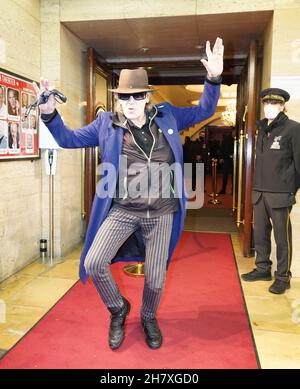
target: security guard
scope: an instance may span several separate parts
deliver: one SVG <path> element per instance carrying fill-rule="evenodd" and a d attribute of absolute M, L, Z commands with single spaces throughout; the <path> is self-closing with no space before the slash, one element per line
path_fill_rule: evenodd
<path fill-rule="evenodd" d="M 256 155 L 252 199 L 254 210 L 254 239 L 256 254 L 256 268 L 250 272 L 242 275 L 244 281 L 272 280 L 270 255 L 271 251 L 271 231 L 273 225 L 275 241 L 277 248 L 277 270 L 275 274 L 275 280 L 268 290 L 272 293 L 281 294 L 290 288 L 292 249 L 292 231 L 290 219 L 290 213 L 295 200 L 295 194 L 300 185 L 300 124 L 288 118 L 285 112 L 285 104 L 290 98 L 289 92 L 278 88 L 269 88 L 262 91 L 260 95 L 263 104 L 265 119 L 259 121 L 259 131 L 256 146 Z"/>

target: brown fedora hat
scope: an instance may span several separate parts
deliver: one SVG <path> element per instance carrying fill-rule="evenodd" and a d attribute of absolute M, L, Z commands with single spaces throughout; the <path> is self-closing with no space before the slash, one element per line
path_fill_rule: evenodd
<path fill-rule="evenodd" d="M 119 83 L 118 88 L 114 89 L 107 89 L 110 91 L 116 93 L 128 93 L 149 92 L 154 91 L 154 89 L 151 89 L 148 84 L 148 77 L 147 73 L 145 69 L 124 69 L 120 71 Z"/>

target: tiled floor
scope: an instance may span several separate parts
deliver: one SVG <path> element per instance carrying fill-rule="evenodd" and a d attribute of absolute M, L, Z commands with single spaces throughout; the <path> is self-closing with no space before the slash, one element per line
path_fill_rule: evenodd
<path fill-rule="evenodd" d="M 0 284 L 0 357 L 28 332 L 31 327 L 44 316 L 47 312 L 78 280 L 78 269 L 81 247 L 79 247 L 52 268 L 37 262 L 28 266 L 18 273 Z M 292 278 L 292 288 L 283 295 L 273 295 L 268 292 L 270 282 L 242 283 L 243 290 L 258 353 L 262 368 L 300 368 L 300 279 Z M 239 238 L 237 233 L 231 235 L 239 272 L 243 273 L 253 268 L 254 259 L 243 258 Z"/>
<path fill-rule="evenodd" d="M 260 282 L 248 282 L 241 281 L 253 333 L 261 366 L 263 368 L 300 368 L 300 278 L 292 278 L 291 283 L 291 289 L 282 295 L 276 295 L 268 292 L 268 288 L 272 282 L 258 281 Z M 241 244 L 238 235 L 231 235 L 239 271 L 240 274 L 254 269 L 254 258 L 249 259 L 242 256 Z"/>
<path fill-rule="evenodd" d="M 9 278 L 0 284 L 0 356 L 8 350 L 29 331 L 36 322 L 40 320 L 59 299 L 75 284 L 78 279 L 78 271 L 80 248 L 75 250 L 65 258 L 63 262 L 57 264 L 53 267 L 36 262 L 29 265 L 15 275 Z"/>

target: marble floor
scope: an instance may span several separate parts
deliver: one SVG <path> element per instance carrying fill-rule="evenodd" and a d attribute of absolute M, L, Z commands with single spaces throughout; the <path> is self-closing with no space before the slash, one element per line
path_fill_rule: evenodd
<path fill-rule="evenodd" d="M 0 284 L 0 358 L 21 339 L 78 280 L 78 269 L 81 247 L 78 247 L 61 262 L 52 267 L 38 262 L 34 262 Z M 292 288 L 283 295 L 273 295 L 268 292 L 269 282 L 245 283 L 241 281 L 243 291 L 259 359 L 262 368 L 300 368 L 300 279 L 292 278 Z M 237 233 L 231 234 L 238 270 L 240 274 L 253 268 L 254 259 L 250 259 L 242 257 L 241 243 Z"/>
<path fill-rule="evenodd" d="M 0 357 L 3 355 L 23 337 L 49 310 L 78 280 L 78 270 L 81 248 L 80 246 L 64 258 L 62 262 L 58 263 L 51 267 L 38 261 L 34 262 L 1 283 L 0 284 Z"/>
<path fill-rule="evenodd" d="M 282 368 L 293 369 L 300 369 L 300 278 L 292 278 L 291 283 L 291 289 L 282 295 L 276 295 L 269 292 L 268 289 L 272 281 L 247 282 L 241 281 L 243 291 L 255 343 L 260 362 L 262 368 L 269 369 L 278 369 Z M 245 258 L 242 254 L 241 240 L 237 234 L 231 234 L 232 241 L 236 258 L 239 274 L 252 270 L 254 267 L 254 258 Z"/>

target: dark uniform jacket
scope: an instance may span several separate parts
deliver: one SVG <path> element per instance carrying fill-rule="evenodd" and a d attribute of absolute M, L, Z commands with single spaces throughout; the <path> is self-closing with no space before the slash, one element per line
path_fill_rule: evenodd
<path fill-rule="evenodd" d="M 267 119 L 259 120 L 259 130 L 256 145 L 256 153 L 254 173 L 252 200 L 254 205 L 260 197 L 260 192 L 269 192 L 271 206 L 277 208 L 289 206 L 295 203 L 295 194 L 300 186 L 300 125 L 298 122 L 291 120 L 282 112 L 268 125 Z"/>
<path fill-rule="evenodd" d="M 234 149 L 234 139 L 231 134 L 227 134 L 223 140 L 221 146 L 220 154 L 220 158 L 224 159 L 228 158 L 228 159 L 233 157 Z"/>

